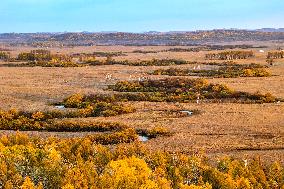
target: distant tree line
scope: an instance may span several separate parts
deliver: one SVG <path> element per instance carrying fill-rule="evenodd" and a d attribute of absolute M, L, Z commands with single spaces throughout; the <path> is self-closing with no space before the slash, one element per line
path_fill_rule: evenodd
<path fill-rule="evenodd" d="M 8 60 L 10 57 L 10 53 L 6 52 L 0 51 L 0 60 Z"/>
<path fill-rule="evenodd" d="M 254 56 L 254 53 L 251 51 L 223 51 L 225 52 L 213 53 L 209 53 L 205 55 L 205 58 L 211 60 L 229 60 L 242 59 L 246 59 Z"/>
<path fill-rule="evenodd" d="M 40 49 L 36 49 L 38 50 L 33 50 L 30 52 L 25 52 L 21 53 L 18 55 L 17 60 L 26 61 L 50 61 L 52 59 L 51 52 L 48 50 Z"/>
<path fill-rule="evenodd" d="M 246 77 L 267 77 L 271 76 L 271 73 L 265 69 L 267 67 L 257 64 L 233 64 L 229 65 L 220 66 L 216 69 L 201 69 L 201 70 L 174 68 L 162 69 L 158 69 L 151 73 L 151 74 L 155 75 L 159 75 L 180 76 L 193 76 L 206 77 L 225 78 Z"/>
<path fill-rule="evenodd" d="M 274 51 L 272 52 L 268 52 L 267 57 L 267 59 L 280 59 L 284 58 L 284 51 Z"/>

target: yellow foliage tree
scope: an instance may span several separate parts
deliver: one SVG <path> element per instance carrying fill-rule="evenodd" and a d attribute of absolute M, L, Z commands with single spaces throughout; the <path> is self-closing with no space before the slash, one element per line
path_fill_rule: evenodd
<path fill-rule="evenodd" d="M 32 114 L 32 118 L 36 120 L 42 120 L 44 118 L 44 114 L 41 112 L 36 112 Z"/>
<path fill-rule="evenodd" d="M 137 158 L 133 156 L 133 157 L 122 159 L 124 160 L 111 161 L 108 165 L 101 178 L 100 182 L 101 188 L 105 188 L 114 189 L 114 188 L 127 189 L 152 188 L 150 189 L 159 188 L 158 185 L 151 180 L 152 174 L 151 169 L 149 168 L 144 160 Z"/>
<path fill-rule="evenodd" d="M 252 189 L 253 188 L 250 183 L 249 180 L 242 177 L 241 178 L 237 180 L 237 189 Z"/>
<path fill-rule="evenodd" d="M 24 189 L 37 189 L 37 188 L 34 184 L 29 177 L 26 177 L 21 187 L 19 188 Z"/>
<path fill-rule="evenodd" d="M 180 185 L 180 189 L 212 189 L 212 186 L 210 184 L 206 183 L 206 184 L 201 186 L 193 185 Z"/>
<path fill-rule="evenodd" d="M 66 99 L 65 103 L 67 106 L 68 107 L 72 107 L 77 108 L 82 103 L 84 96 L 81 94 L 75 94 Z"/>

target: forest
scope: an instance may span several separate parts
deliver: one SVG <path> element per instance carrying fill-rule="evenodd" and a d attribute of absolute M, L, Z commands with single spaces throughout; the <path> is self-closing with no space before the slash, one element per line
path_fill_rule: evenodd
<path fill-rule="evenodd" d="M 66 139 L 53 138 L 43 139 L 36 137 L 30 137 L 23 134 L 17 133 L 13 135 L 5 136 L 0 137 L 0 187 L 5 189 L 12 188 L 38 189 L 45 188 L 61 188 L 65 189 L 86 188 L 110 188 L 133 189 L 168 189 L 166 188 L 195 189 L 230 188 L 245 189 L 262 188 L 266 189 L 273 188 L 284 188 L 284 168 L 277 162 L 270 164 L 264 164 L 259 157 L 249 161 L 245 159 L 239 160 L 227 157 L 222 158 L 217 162 L 209 163 L 205 154 L 198 154 L 191 156 L 180 153 L 171 153 L 162 151 L 154 152 L 149 151 L 141 143 L 137 142 L 130 144 L 120 144 L 115 146 L 115 148 L 101 145 L 101 139 L 94 143 L 90 137 Z"/>

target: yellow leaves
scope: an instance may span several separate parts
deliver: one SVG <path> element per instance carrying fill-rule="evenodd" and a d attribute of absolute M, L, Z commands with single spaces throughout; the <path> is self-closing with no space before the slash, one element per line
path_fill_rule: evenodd
<path fill-rule="evenodd" d="M 0 140 L 0 156 L 1 158 L 1 153 L 5 148 L 4 143 L 3 145 L 2 140 L 3 136 Z M 5 138 L 7 139 L 6 135 Z"/>
<path fill-rule="evenodd" d="M 13 119 L 14 117 L 18 115 L 18 111 L 15 109 L 10 109 L 10 110 L 6 112 L 7 111 L 0 110 L 0 118 L 6 119 L 9 120 Z"/>
<path fill-rule="evenodd" d="M 72 188 L 81 189 L 88 189 L 88 181 L 85 177 L 85 175 L 81 172 L 80 168 L 72 168 L 74 169 L 69 169 L 65 175 L 64 180 L 65 178 L 65 182 L 69 182 L 67 184 L 62 187 L 67 189 L 69 188 L 72 189 Z"/>
<path fill-rule="evenodd" d="M 75 187 L 71 184 L 67 184 L 63 186 L 62 189 L 75 189 Z"/>
<path fill-rule="evenodd" d="M 218 85 L 214 85 L 212 88 L 213 91 L 216 92 L 220 92 L 222 90 L 220 86 Z"/>
<path fill-rule="evenodd" d="M 277 99 L 270 93 L 266 93 L 264 96 L 265 100 L 263 100 L 267 103 L 270 103 L 275 101 Z"/>
<path fill-rule="evenodd" d="M 36 189 L 35 185 L 34 184 L 29 177 L 26 177 L 25 181 L 24 182 L 20 188 L 23 189 Z"/>
<path fill-rule="evenodd" d="M 95 169 L 94 170 L 95 166 L 94 163 L 89 161 L 85 162 L 81 160 L 80 161 L 80 157 L 77 161 L 77 165 L 68 169 L 64 176 L 63 185 L 64 185 L 63 188 L 67 188 L 86 189 L 93 187 L 95 188 L 96 184 L 98 181 L 98 175 Z"/>
<path fill-rule="evenodd" d="M 240 76 L 245 77 L 267 77 L 271 76 L 271 72 L 267 71 L 266 69 L 260 68 L 254 68 L 252 69 L 244 69 L 242 75 Z"/>
<path fill-rule="evenodd" d="M 67 107 L 72 107 L 76 108 L 76 107 L 80 106 L 81 102 L 82 103 L 84 96 L 81 94 L 75 94 L 66 99 L 65 103 Z"/>
<path fill-rule="evenodd" d="M 237 189 L 252 189 L 253 188 L 250 183 L 249 180 L 243 177 L 241 177 L 241 178 L 237 180 Z"/>
<path fill-rule="evenodd" d="M 18 136 L 7 136 L 5 140 L 1 139 L 0 146 L 0 184 L 4 189 L 17 188 L 34 188 L 38 189 L 44 186 L 40 184 L 36 185 L 39 181 L 43 182 L 45 188 L 82 189 L 86 188 L 101 189 L 168 189 L 172 188 L 189 189 L 209 189 L 216 188 L 241 189 L 264 188 L 281 188 L 283 185 L 283 168 L 279 162 L 264 168 L 260 162 L 250 160 L 247 166 L 244 165 L 243 161 L 226 158 L 221 161 L 217 167 L 208 164 L 201 158 L 195 156 L 191 157 L 185 154 L 172 154 L 165 152 L 157 152 L 153 153 L 144 149 L 140 144 L 125 144 L 109 148 L 101 145 L 95 145 L 90 139 L 59 139 L 51 138 L 46 140 L 44 139 L 26 138 L 18 134 Z"/>
<path fill-rule="evenodd" d="M 19 188 L 24 189 L 43 189 L 43 187 L 41 183 L 40 182 L 38 186 L 34 186 L 36 185 L 31 181 L 30 177 L 26 177 L 21 187 Z"/>
<path fill-rule="evenodd" d="M 149 187 L 154 185 L 149 181 L 151 181 L 150 177 L 152 174 L 151 169 L 149 168 L 144 160 L 134 157 L 130 157 L 132 158 L 127 158 L 122 160 L 112 161 L 109 164 L 103 174 L 101 178 L 101 183 L 100 183 L 102 188 L 108 188 L 112 189 L 113 188 L 134 189 L 142 187 L 144 185 L 146 188 L 147 182 Z"/>
<path fill-rule="evenodd" d="M 254 71 L 253 73 L 252 69 L 247 69 L 243 70 L 243 75 L 247 76 L 245 77 L 250 77 L 254 76 Z"/>
<path fill-rule="evenodd" d="M 204 87 L 208 86 L 209 82 L 208 84 L 208 80 L 204 79 L 196 79 L 194 85 L 195 87 L 199 89 Z"/>
<path fill-rule="evenodd" d="M 140 187 L 138 188 L 141 189 L 159 189 L 160 188 L 156 182 L 155 184 L 155 182 L 150 180 L 146 180 L 145 184 L 144 184 Z M 163 189 L 166 189 L 164 186 Z"/>
<path fill-rule="evenodd" d="M 181 184 L 180 187 L 180 189 L 212 189 L 212 187 L 209 183 L 205 183 L 207 184 L 201 186 L 193 185 L 185 185 Z"/>
<path fill-rule="evenodd" d="M 60 162 L 61 160 L 61 156 L 59 152 L 54 148 L 52 147 L 49 152 L 48 157 L 48 159 L 52 162 Z"/>
<path fill-rule="evenodd" d="M 151 129 L 146 131 L 148 136 L 153 137 L 162 136 L 166 136 L 170 135 L 170 133 L 166 128 L 159 126 L 157 126 Z"/>
<path fill-rule="evenodd" d="M 87 117 L 91 116 L 94 110 L 94 107 L 90 105 L 86 106 L 88 107 L 79 110 L 78 113 L 80 117 Z"/>
<path fill-rule="evenodd" d="M 33 113 L 31 117 L 35 120 L 39 121 L 43 119 L 44 119 L 45 116 L 44 115 L 42 112 L 37 112 Z"/>
<path fill-rule="evenodd" d="M 10 180 L 6 182 L 3 188 L 4 189 L 13 189 L 13 185 L 11 181 Z"/>

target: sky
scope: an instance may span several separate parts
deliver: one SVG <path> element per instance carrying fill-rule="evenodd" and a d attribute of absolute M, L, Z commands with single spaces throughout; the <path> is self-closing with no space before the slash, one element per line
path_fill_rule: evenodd
<path fill-rule="evenodd" d="M 13 32 L 72 32 L 87 31 L 91 32 L 110 31 L 133 32 L 160 31 L 186 31 L 231 28 L 247 29 L 268 28 L 284 28 L 284 0 L 1 0 L 0 5 L 0 33 Z"/>

